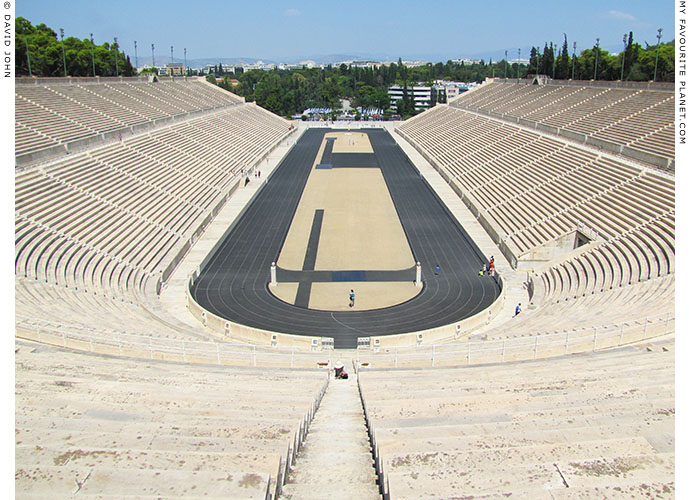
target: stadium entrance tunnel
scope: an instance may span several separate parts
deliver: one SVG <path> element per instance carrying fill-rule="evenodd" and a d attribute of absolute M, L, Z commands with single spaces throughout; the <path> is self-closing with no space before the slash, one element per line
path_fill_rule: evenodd
<path fill-rule="evenodd" d="M 355 133 L 316 128 L 307 130 L 286 156 L 208 257 L 197 276 L 193 276 L 189 286 L 189 309 L 205 324 L 237 340 L 287 345 L 314 344 L 314 339 L 332 338 L 335 348 L 356 348 L 358 338 L 408 334 L 417 343 L 415 332 L 425 331 L 428 341 L 456 336 L 461 323 L 485 322 L 501 293 L 501 281 L 477 273 L 488 261 L 387 131 L 380 129 L 358 129 Z M 416 283 L 416 261 L 421 263 L 422 283 Z M 271 264 L 276 263 L 275 276 L 271 276 Z"/>
<path fill-rule="evenodd" d="M 544 244 L 520 256 L 517 268 L 529 268 L 564 256 L 579 248 L 599 239 L 599 235 L 597 231 L 581 224 L 566 234 Z"/>

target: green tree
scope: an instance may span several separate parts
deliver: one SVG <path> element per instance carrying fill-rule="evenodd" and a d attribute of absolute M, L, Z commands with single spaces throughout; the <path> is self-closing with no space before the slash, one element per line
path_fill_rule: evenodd
<path fill-rule="evenodd" d="M 567 36 L 568 35 L 564 34 L 564 42 L 559 56 L 556 64 L 557 68 L 556 74 L 558 78 L 563 79 L 569 79 L 571 75 L 570 61 L 568 51 L 568 43 Z"/>
<path fill-rule="evenodd" d="M 34 27 L 29 21 L 22 17 L 17 17 L 15 21 L 16 37 L 16 56 L 15 69 L 18 76 L 29 75 L 27 51 L 28 45 L 31 62 L 31 73 L 35 76 L 63 76 L 62 55 L 63 42 L 58 39 L 56 32 L 44 24 L 40 24 Z M 115 52 L 107 42 L 100 47 L 95 47 L 89 39 L 80 40 L 74 37 L 67 37 L 64 41 L 65 58 L 67 65 L 67 73 L 71 76 L 93 76 L 92 54 L 94 54 L 96 73 L 102 76 L 115 75 Z M 120 74 L 126 76 L 131 76 L 135 74 L 135 70 L 124 52 L 118 51 L 117 56 L 118 69 Z"/>

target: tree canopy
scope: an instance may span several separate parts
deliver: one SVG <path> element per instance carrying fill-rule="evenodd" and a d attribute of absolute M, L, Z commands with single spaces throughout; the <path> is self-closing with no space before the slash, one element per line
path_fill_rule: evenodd
<path fill-rule="evenodd" d="M 55 31 L 44 24 L 33 25 L 23 17 L 17 17 L 15 22 L 16 26 L 15 57 L 16 64 L 15 69 L 17 76 L 29 76 L 29 60 L 31 67 L 31 75 L 36 76 L 64 76 L 65 70 L 63 63 L 63 49 L 62 42 Z M 66 75 L 71 76 L 94 76 L 94 66 L 96 76 L 116 76 L 116 56 L 117 58 L 117 74 L 124 76 L 134 76 L 136 72 L 131 63 L 128 56 L 114 43 L 105 43 L 96 46 L 90 39 L 81 40 L 74 37 L 66 37 L 64 41 L 64 59 L 66 63 Z M 29 57 L 27 57 L 27 46 L 29 51 Z"/>
<path fill-rule="evenodd" d="M 613 54 L 596 46 L 583 50 L 576 56 L 569 57 L 567 35 L 564 34 L 564 42 L 562 47 L 556 54 L 553 44 L 546 43 L 541 53 L 533 46 L 526 74 L 538 73 L 557 79 L 569 79 L 574 77 L 575 80 L 591 80 L 595 78 L 596 69 L 596 80 L 613 81 L 620 80 L 623 72 L 623 81 L 653 81 L 658 46 L 646 44 L 644 48 L 633 40 L 634 35 L 632 31 L 625 35 L 621 53 Z M 675 53 L 675 41 L 659 44 L 656 81 L 671 82 L 675 79 L 674 57 Z M 514 73 L 507 76 L 515 77 Z M 501 70 L 500 77 L 504 76 Z"/>

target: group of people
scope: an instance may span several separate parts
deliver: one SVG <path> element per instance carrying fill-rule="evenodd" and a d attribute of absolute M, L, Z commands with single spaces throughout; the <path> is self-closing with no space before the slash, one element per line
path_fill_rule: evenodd
<path fill-rule="evenodd" d="M 491 256 L 488 266 L 488 270 L 487 268 L 487 264 L 483 264 L 483 268 L 478 272 L 479 276 L 483 276 L 488 274 L 490 276 L 494 276 L 495 271 L 494 264 L 494 258 L 495 257 Z"/>
<path fill-rule="evenodd" d="M 251 171 L 243 169 L 241 171 L 241 176 L 244 177 L 244 186 L 245 186 L 250 182 L 251 172 Z M 261 177 L 261 172 L 258 168 L 253 170 L 254 176 L 254 178 L 260 179 Z"/>

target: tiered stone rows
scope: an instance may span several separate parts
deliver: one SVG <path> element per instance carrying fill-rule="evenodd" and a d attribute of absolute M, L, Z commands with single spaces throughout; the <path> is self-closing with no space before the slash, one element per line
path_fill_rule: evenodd
<path fill-rule="evenodd" d="M 97 295 L 93 292 L 61 286 L 25 278 L 17 278 L 15 282 L 15 305 L 19 318 L 30 318 L 26 326 L 31 329 L 35 326 L 54 327 L 56 334 L 61 326 L 65 324 L 86 336 L 90 334 L 106 341 L 117 338 L 118 333 L 123 333 L 142 336 L 141 342 L 148 338 L 190 340 L 199 339 L 198 332 L 192 332 L 191 328 L 178 325 L 170 318 L 166 321 L 157 320 L 155 316 L 166 317 L 164 312 L 152 309 L 152 305 L 142 297 L 138 301 L 135 296 L 123 294 L 115 297 L 103 294 Z"/>
<path fill-rule="evenodd" d="M 560 301 L 596 293 L 674 273 L 675 269 L 675 245 L 674 214 L 668 214 L 617 237 L 608 242 L 590 249 L 551 268 L 536 278 L 537 286 L 543 285 L 545 289 L 543 294 L 537 292 L 542 301 Z"/>
<path fill-rule="evenodd" d="M 40 86 L 17 84 L 15 92 L 16 125 L 15 154 L 19 155 L 120 129 L 160 118 L 183 115 L 192 112 L 241 103 L 241 99 L 227 92 L 212 87 L 203 82 L 178 80 L 171 82 L 150 83 L 124 80 L 107 83 L 58 83 Z"/>
<path fill-rule="evenodd" d="M 593 229 L 606 240 L 611 240 L 650 223 L 659 216 L 670 214 L 674 209 L 674 181 L 660 174 L 624 163 L 528 130 L 447 106 L 434 108 L 418 118 L 402 125 L 399 130 L 438 165 L 486 218 L 519 256 L 566 234 L 582 224 Z"/>
<path fill-rule="evenodd" d="M 658 498 L 674 498 L 674 342 L 668 341 L 645 348 L 628 348 L 586 355 L 538 361 L 461 368 L 408 371 L 360 371 L 359 376 L 362 395 L 391 498 L 401 499 L 440 498 L 529 498 L 533 499 L 574 498 L 630 498 L 649 495 Z"/>
<path fill-rule="evenodd" d="M 327 378 L 323 372 L 232 368 L 173 364 L 78 354 L 21 342 L 16 348 L 15 431 L 15 487 L 18 498 L 66 498 L 78 493 L 87 497 L 178 498 L 239 498 L 264 499 L 275 494 L 279 474 L 284 474 L 289 447 L 294 449 L 296 435 L 326 388 Z"/>
<path fill-rule="evenodd" d="M 15 259 L 17 311 L 20 315 L 53 324 L 62 323 L 89 330 L 95 328 L 94 335 L 107 338 L 123 333 L 144 335 L 151 338 L 198 340 L 198 334 L 172 320 L 161 320 L 167 315 L 154 300 L 163 273 L 190 244 L 240 179 L 242 172 L 253 166 L 288 133 L 288 123 L 250 103 L 223 107 L 215 112 L 95 149 L 37 168 L 24 169 L 15 175 Z M 193 85 L 186 99 L 191 100 L 197 95 L 206 98 L 205 104 L 214 104 L 216 89 Z M 179 85 L 171 83 L 159 87 L 172 94 L 179 96 Z M 242 353 L 239 363 L 247 363 L 247 353 Z M 90 92 L 107 86 L 89 85 Z"/>
<path fill-rule="evenodd" d="M 493 82 L 454 101 L 452 105 L 459 108 L 498 113 L 521 119 L 534 121 L 617 143 L 667 158 L 674 158 L 673 116 L 674 96 L 670 91 L 623 89 L 600 87 L 545 85 L 541 86 L 511 83 Z"/>
<path fill-rule="evenodd" d="M 150 278 L 157 277 L 181 245 L 185 244 L 214 207 L 221 201 L 242 170 L 252 165 L 287 133 L 286 122 L 261 111 L 254 104 L 229 108 L 213 115 L 210 122 L 200 118 L 82 154 L 41 169 L 16 174 L 16 274 L 78 289 L 125 296 L 133 289 L 143 290 Z"/>
<path fill-rule="evenodd" d="M 628 339 L 634 333 L 639 338 L 660 334 L 673 329 L 675 298 L 675 275 L 667 275 L 641 282 L 591 292 L 586 288 L 599 279 L 578 260 L 567 266 L 558 266 L 535 278 L 536 293 L 534 300 L 536 307 L 502 325 L 487 329 L 482 333 L 482 337 L 491 340 L 534 336 L 576 331 L 592 339 L 594 328 L 598 328 L 598 334 L 604 337 L 608 334 L 618 338 L 621 333 Z M 594 346 L 590 339 L 588 347 Z M 561 347 L 565 339 L 560 338 Z"/>

